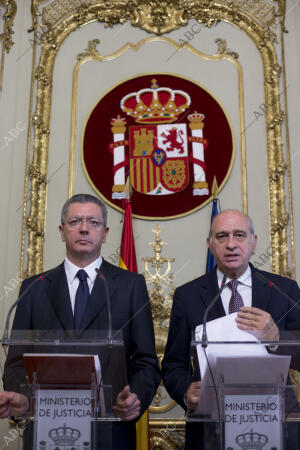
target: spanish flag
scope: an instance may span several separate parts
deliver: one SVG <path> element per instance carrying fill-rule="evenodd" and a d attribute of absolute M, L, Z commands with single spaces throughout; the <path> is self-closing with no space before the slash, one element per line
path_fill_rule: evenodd
<path fill-rule="evenodd" d="M 125 199 L 124 204 L 125 213 L 124 218 L 122 235 L 120 253 L 120 261 L 119 266 L 125 270 L 129 270 L 133 272 L 137 272 L 137 266 L 134 242 L 132 223 L 132 214 L 130 200 Z M 150 448 L 149 422 L 148 415 L 148 411 L 147 409 L 139 420 L 136 425 L 136 450 L 149 450 Z"/>
<path fill-rule="evenodd" d="M 132 222 L 132 216 L 131 205 L 130 200 L 126 199 L 124 201 L 124 206 L 125 212 L 123 226 L 121 243 L 120 254 L 120 261 L 119 266 L 124 269 L 134 272 L 137 272 L 137 266 L 135 250 L 133 233 Z"/>
<path fill-rule="evenodd" d="M 216 265 L 216 262 L 213 255 L 211 253 L 209 249 L 208 248 L 207 254 L 206 269 L 206 273 L 207 273 L 212 270 L 213 270 Z M 211 216 L 211 224 L 215 216 L 219 214 L 218 207 L 218 198 L 214 198 L 213 200 Z"/>

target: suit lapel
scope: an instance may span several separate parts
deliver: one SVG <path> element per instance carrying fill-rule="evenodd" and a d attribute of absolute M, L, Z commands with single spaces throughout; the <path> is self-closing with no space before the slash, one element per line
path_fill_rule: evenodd
<path fill-rule="evenodd" d="M 55 269 L 46 275 L 46 277 L 49 282 L 49 286 L 47 292 L 50 302 L 55 312 L 57 317 L 65 330 L 70 330 L 74 329 L 74 325 L 73 314 L 71 306 L 69 291 L 67 280 L 64 268 L 64 264 L 63 263 Z"/>
<path fill-rule="evenodd" d="M 81 327 L 83 330 L 89 327 L 89 324 L 94 320 L 97 315 L 102 315 L 103 319 L 107 322 L 108 315 L 107 310 L 107 303 L 105 287 L 104 281 L 97 274 L 91 294 L 88 301 L 88 305 L 82 320 Z M 109 295 L 111 300 L 113 294 L 115 290 L 115 285 L 113 281 L 114 275 L 110 269 L 109 265 L 103 259 L 101 266 L 101 271 L 103 274 L 108 285 Z"/>
<path fill-rule="evenodd" d="M 219 289 L 217 279 L 216 269 L 211 271 L 205 276 L 201 280 L 200 291 L 201 299 L 205 306 L 206 309 L 218 293 Z M 218 298 L 215 304 L 208 314 L 208 320 L 212 320 L 220 317 L 225 316 L 225 312 L 221 298 Z"/>
<path fill-rule="evenodd" d="M 255 275 L 256 271 L 256 270 L 250 263 L 252 278 L 252 306 L 255 307 L 259 308 L 265 311 L 267 311 L 269 302 L 270 302 L 271 290 L 267 283 L 262 280 Z"/>

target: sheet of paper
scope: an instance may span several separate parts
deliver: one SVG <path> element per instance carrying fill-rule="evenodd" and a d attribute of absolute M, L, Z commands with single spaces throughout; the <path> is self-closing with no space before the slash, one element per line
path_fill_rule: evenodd
<path fill-rule="evenodd" d="M 250 355 L 255 356 L 260 355 L 264 355 L 268 353 L 264 345 L 261 345 L 258 339 L 252 334 L 237 327 L 235 320 L 237 313 L 233 313 L 208 322 L 207 323 L 206 328 L 208 340 L 221 343 L 215 344 L 208 344 L 206 351 L 207 356 L 209 360 L 213 360 L 216 355 L 239 356 Z M 201 345 L 197 345 L 197 351 L 201 377 L 203 380 L 207 367 L 207 361 L 205 356 L 203 347 Z M 203 324 L 197 326 L 195 332 L 195 337 L 198 342 L 202 340 Z M 235 344 L 222 344 L 223 341 L 230 342 L 247 342 L 247 343 Z M 253 344 L 248 343 L 248 342 L 253 342 Z"/>

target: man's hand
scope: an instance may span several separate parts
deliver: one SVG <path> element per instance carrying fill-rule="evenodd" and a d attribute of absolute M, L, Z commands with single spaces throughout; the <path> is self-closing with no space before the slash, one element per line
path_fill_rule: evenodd
<path fill-rule="evenodd" d="M 195 410 L 198 405 L 200 399 L 201 381 L 197 381 L 199 382 L 195 382 L 191 383 L 185 395 L 185 400 L 187 407 L 188 410 Z"/>
<path fill-rule="evenodd" d="M 140 412 L 140 401 L 137 396 L 137 395 L 131 392 L 128 384 L 118 395 L 116 401 L 116 405 L 112 407 L 114 411 L 119 414 L 122 420 L 127 421 L 133 420 L 139 416 Z"/>
<path fill-rule="evenodd" d="M 238 328 L 245 330 L 250 331 L 259 339 L 263 341 L 277 341 L 279 338 L 279 330 L 277 326 L 274 322 L 270 314 L 258 308 L 254 307 L 242 307 L 240 311 L 237 314 L 236 320 Z"/>
<path fill-rule="evenodd" d="M 0 419 L 5 418 L 9 416 L 14 416 L 16 417 L 27 411 L 29 404 L 27 397 L 21 394 L 13 392 L 9 392 L 3 391 L 5 392 L 0 392 Z"/>

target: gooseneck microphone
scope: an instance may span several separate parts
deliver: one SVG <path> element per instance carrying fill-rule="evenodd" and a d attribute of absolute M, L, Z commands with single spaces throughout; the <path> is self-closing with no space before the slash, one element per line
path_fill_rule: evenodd
<path fill-rule="evenodd" d="M 205 348 L 207 347 L 207 343 L 208 343 L 206 326 L 207 322 L 207 317 L 208 313 L 212 308 L 215 304 L 221 295 L 222 292 L 225 286 L 225 283 L 227 279 L 227 274 L 225 274 L 222 280 L 220 288 L 217 294 L 216 295 L 209 304 L 206 309 L 204 315 L 203 320 L 203 324 L 202 343 L 202 347 Z"/>
<path fill-rule="evenodd" d="M 263 281 L 268 284 L 271 289 L 272 287 L 276 290 L 294 306 L 292 307 L 297 306 L 295 307 L 300 308 L 299 302 L 300 304 L 300 298 L 297 302 L 293 299 L 281 289 L 280 289 L 278 285 L 257 271 L 255 271 L 255 276 Z"/>
<path fill-rule="evenodd" d="M 112 343 L 112 331 L 111 312 L 111 307 L 109 290 L 107 281 L 104 275 L 100 269 L 96 268 L 95 269 L 96 273 L 98 274 L 100 279 L 103 281 L 105 289 L 105 297 L 107 305 L 108 317 L 108 344 L 111 345 Z"/>
<path fill-rule="evenodd" d="M 37 276 L 37 278 L 32 281 L 29 285 L 22 293 L 18 298 L 11 306 L 7 314 L 5 324 L 4 332 L 2 338 L 2 345 L 3 347 L 7 347 L 9 342 L 9 326 L 10 320 L 12 313 L 19 303 L 23 298 L 30 290 L 35 283 L 39 282 L 44 281 L 43 276 L 54 270 L 55 269 L 51 269 L 51 270 L 41 274 L 41 275 Z"/>

